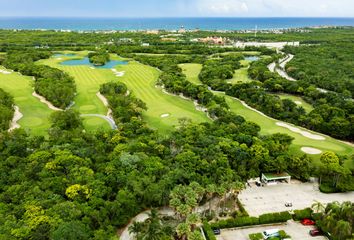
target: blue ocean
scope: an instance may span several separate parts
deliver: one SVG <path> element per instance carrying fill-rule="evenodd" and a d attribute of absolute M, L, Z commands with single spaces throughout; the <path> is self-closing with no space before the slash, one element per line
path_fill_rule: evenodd
<path fill-rule="evenodd" d="M 257 26 L 258 29 L 279 29 L 305 27 L 322 26 L 354 26 L 354 18 L 38 18 L 0 17 L 0 29 L 36 29 L 65 30 L 138 30 L 156 29 L 175 30 L 184 27 L 188 29 L 217 30 L 244 30 L 253 29 Z"/>

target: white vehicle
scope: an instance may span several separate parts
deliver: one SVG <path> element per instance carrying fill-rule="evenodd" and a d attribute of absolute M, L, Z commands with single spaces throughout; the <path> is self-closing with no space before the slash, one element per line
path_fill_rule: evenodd
<path fill-rule="evenodd" d="M 279 229 L 268 229 L 270 230 L 266 230 L 262 232 L 263 238 L 266 239 L 273 237 L 278 237 L 280 236 L 279 231 Z"/>

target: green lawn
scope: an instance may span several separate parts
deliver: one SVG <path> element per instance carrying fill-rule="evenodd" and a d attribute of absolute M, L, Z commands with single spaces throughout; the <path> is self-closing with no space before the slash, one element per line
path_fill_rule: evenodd
<path fill-rule="evenodd" d="M 201 122 L 210 121 L 207 117 L 205 113 L 197 111 L 192 101 L 183 99 L 179 97 L 170 95 L 163 93 L 162 89 L 155 87 L 159 74 L 157 69 L 135 62 L 131 62 L 127 65 L 122 65 L 115 67 L 119 71 L 126 71 L 125 75 L 121 78 L 118 79 L 125 83 L 128 87 L 135 95 L 135 96 L 143 101 L 147 104 L 148 109 L 144 114 L 144 119 L 148 122 L 149 126 L 155 129 L 159 129 L 161 133 L 166 134 L 172 130 L 171 126 L 175 126 L 178 125 L 178 119 L 185 117 L 191 119 L 195 122 Z M 164 114 L 169 114 L 169 116 L 165 118 L 160 117 Z"/>
<path fill-rule="evenodd" d="M 110 69 L 91 69 L 90 66 L 68 66 L 60 65 L 59 63 L 68 59 L 84 57 L 88 54 L 85 51 L 83 52 L 74 52 L 79 56 L 71 57 L 67 57 L 53 58 L 42 60 L 37 62 L 37 64 L 43 64 L 60 69 L 68 73 L 74 77 L 77 87 L 77 95 L 75 98 L 75 104 L 72 108 L 78 110 L 82 114 L 96 114 L 107 115 L 107 109 L 96 95 L 99 90 L 100 85 L 109 81 L 117 79 L 113 74 Z M 102 119 L 95 117 L 84 117 L 84 123 L 86 130 L 109 129 L 109 123 L 108 123 Z M 70 53 L 66 51 L 65 53 Z"/>
<path fill-rule="evenodd" d="M 189 81 L 197 85 L 202 84 L 198 76 L 202 68 L 202 64 L 190 63 L 187 63 L 183 64 L 179 64 L 179 67 L 182 68 L 183 72 L 186 76 L 188 80 Z"/>
<path fill-rule="evenodd" d="M 32 85 L 33 81 L 31 77 L 23 76 L 18 73 L 6 74 L 0 73 L 0 88 L 2 88 L 9 93 L 14 97 L 15 103 L 20 108 L 20 112 L 23 114 L 23 118 L 18 122 L 21 126 L 23 128 L 33 135 L 47 135 L 47 130 L 50 126 L 48 117 L 53 111 L 49 109 L 46 105 L 42 103 L 36 98 L 32 96 L 33 90 Z"/>
<path fill-rule="evenodd" d="M 313 110 L 313 106 L 310 104 L 306 102 L 300 97 L 288 94 L 276 94 L 282 99 L 289 99 L 295 102 L 298 106 L 302 106 L 305 110 L 308 113 L 312 111 Z"/>
<path fill-rule="evenodd" d="M 291 144 L 290 150 L 292 153 L 301 155 L 304 154 L 300 149 L 305 146 L 319 149 L 323 151 L 331 151 L 335 152 L 339 154 L 348 155 L 354 154 L 354 148 L 347 144 L 333 138 L 326 136 L 326 140 L 316 140 L 310 139 L 301 135 L 302 134 L 295 133 L 285 128 L 276 125 L 277 120 L 271 119 L 264 116 L 242 105 L 240 101 L 232 98 L 221 93 L 216 94 L 224 95 L 228 104 L 233 112 L 244 117 L 246 120 L 254 122 L 260 126 L 262 134 L 267 134 L 282 133 L 287 134 L 295 138 L 292 145 Z M 320 155 L 311 155 L 314 160 L 318 161 Z M 354 168 L 353 163 L 347 162 L 347 165 Z"/>
<path fill-rule="evenodd" d="M 243 83 L 251 82 L 252 80 L 248 75 L 248 66 L 247 66 L 236 70 L 232 79 L 227 80 L 228 82 L 232 84 Z"/>
<path fill-rule="evenodd" d="M 182 99 L 182 98 L 165 94 L 162 90 L 155 87 L 159 74 L 158 70 L 152 67 L 148 66 L 132 61 L 127 65 L 119 65 L 115 67 L 119 71 L 125 71 L 124 77 L 116 77 L 110 69 L 92 69 L 88 66 L 65 66 L 58 64 L 62 61 L 66 59 L 65 57 L 60 60 L 53 58 L 41 61 L 38 63 L 49 65 L 61 69 L 74 77 L 76 82 L 78 95 L 76 96 L 74 108 L 78 110 L 83 114 L 99 114 L 106 115 L 107 109 L 96 96 L 101 84 L 111 81 L 121 81 L 125 83 L 130 91 L 138 98 L 144 101 L 147 105 L 148 109 L 143 115 L 149 126 L 155 129 L 159 129 L 161 133 L 165 134 L 173 130 L 173 126 L 178 125 L 178 119 L 185 117 L 189 118 L 196 122 L 210 121 L 205 114 L 196 110 L 192 101 Z M 107 123 L 100 119 L 92 117 L 86 117 L 84 123 L 89 130 L 101 127 L 106 128 Z M 79 52 L 78 55 L 84 57 L 88 52 Z M 120 59 L 112 55 L 111 59 Z M 165 114 L 169 114 L 168 117 L 160 117 Z"/>

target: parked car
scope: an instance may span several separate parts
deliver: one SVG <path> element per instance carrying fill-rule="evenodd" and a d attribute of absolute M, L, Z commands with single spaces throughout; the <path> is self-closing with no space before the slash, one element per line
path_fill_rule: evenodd
<path fill-rule="evenodd" d="M 213 229 L 214 234 L 216 235 L 220 235 L 221 233 L 220 229 Z"/>
<path fill-rule="evenodd" d="M 318 236 L 323 235 L 321 231 L 318 229 L 312 229 L 314 230 L 310 230 L 309 233 L 311 236 Z"/>
<path fill-rule="evenodd" d="M 292 207 L 292 203 L 290 202 L 286 202 L 285 205 L 287 207 Z"/>
<path fill-rule="evenodd" d="M 266 230 L 262 232 L 262 234 L 264 239 L 268 239 L 274 237 L 278 237 L 280 236 L 279 231 L 279 229 L 268 229 L 270 230 Z"/>
<path fill-rule="evenodd" d="M 301 222 L 301 224 L 306 225 L 315 225 L 315 221 L 314 221 L 310 219 L 305 218 L 305 220 L 304 218 Z"/>

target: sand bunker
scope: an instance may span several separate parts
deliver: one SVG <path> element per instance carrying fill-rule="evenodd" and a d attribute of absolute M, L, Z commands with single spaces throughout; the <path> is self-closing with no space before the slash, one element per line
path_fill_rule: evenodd
<path fill-rule="evenodd" d="M 55 111 L 63 111 L 63 109 L 58 108 L 53 105 L 53 104 L 48 101 L 42 96 L 38 94 L 35 92 L 33 92 L 32 95 L 37 98 L 43 103 L 47 105 L 48 107 L 49 108 Z"/>
<path fill-rule="evenodd" d="M 313 155 L 321 154 L 323 152 L 320 150 L 315 148 L 307 147 L 302 147 L 301 150 L 302 151 L 305 153 Z"/>
<path fill-rule="evenodd" d="M 125 71 L 117 71 L 117 70 L 112 68 L 111 70 L 112 70 L 117 77 L 121 77 L 125 75 Z"/>
<path fill-rule="evenodd" d="M 11 72 L 9 71 L 4 70 L 0 69 L 0 73 L 5 74 L 11 74 Z"/>
<path fill-rule="evenodd" d="M 113 118 L 113 112 L 111 108 L 109 108 L 109 103 L 106 97 L 99 92 L 97 92 L 96 95 L 102 102 L 104 105 L 104 106 L 108 108 L 107 115 L 106 115 L 107 117 L 112 119 L 112 121 L 114 121 Z"/>
<path fill-rule="evenodd" d="M 23 115 L 20 111 L 18 106 L 14 106 L 15 112 L 12 120 L 10 126 L 9 130 L 8 130 L 9 132 L 14 130 L 15 129 L 21 128 L 19 127 L 21 126 L 17 123 L 23 116 Z"/>
<path fill-rule="evenodd" d="M 96 69 L 94 67 L 90 67 L 90 69 Z"/>
<path fill-rule="evenodd" d="M 162 113 L 161 118 L 166 118 L 170 116 L 170 114 L 163 114 Z"/>
<path fill-rule="evenodd" d="M 300 101 L 295 101 L 295 104 L 300 105 L 302 105 L 302 102 Z"/>
<path fill-rule="evenodd" d="M 316 135 L 311 133 L 307 131 L 301 130 L 301 129 L 288 124 L 283 122 L 278 122 L 275 124 L 281 127 L 284 127 L 288 129 L 293 132 L 298 133 L 304 136 L 305 137 L 316 140 L 325 140 L 325 137 L 324 137 L 320 135 Z"/>

